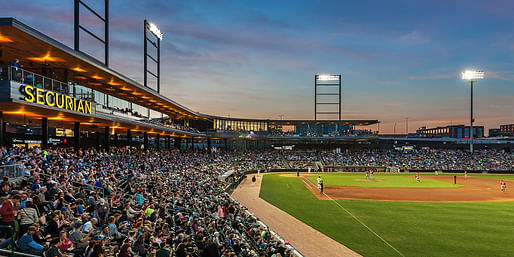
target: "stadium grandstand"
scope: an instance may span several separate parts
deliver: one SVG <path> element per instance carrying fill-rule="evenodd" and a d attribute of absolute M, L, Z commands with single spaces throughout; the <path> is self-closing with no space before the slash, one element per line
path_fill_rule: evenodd
<path fill-rule="evenodd" d="M 477 153 L 466 152 L 469 141 L 465 138 L 425 137 L 406 135 L 381 135 L 367 127 L 380 122 L 376 120 L 299 120 L 234 118 L 199 113 L 112 69 L 107 65 L 80 51 L 64 45 L 14 18 L 0 18 L 0 174 L 3 178 L 0 187 L 0 255 L 23 256 L 179 256 L 301 257 L 303 245 L 295 245 L 274 231 L 231 195 L 239 184 L 256 174 L 287 171 L 299 177 L 299 172 L 427 172 L 482 173 L 510 173 L 514 171 L 513 139 L 505 138 L 495 139 L 479 138 L 475 140 Z"/>

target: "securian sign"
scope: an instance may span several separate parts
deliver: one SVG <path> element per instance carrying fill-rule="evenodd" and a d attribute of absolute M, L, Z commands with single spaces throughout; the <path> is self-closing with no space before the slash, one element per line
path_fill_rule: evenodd
<path fill-rule="evenodd" d="M 25 85 L 20 88 L 23 94 L 25 95 L 24 100 L 28 102 L 55 107 L 87 114 L 91 114 L 91 102 L 80 99 L 77 99 L 70 96 L 47 90 L 40 88 L 36 88 L 30 85 Z"/>

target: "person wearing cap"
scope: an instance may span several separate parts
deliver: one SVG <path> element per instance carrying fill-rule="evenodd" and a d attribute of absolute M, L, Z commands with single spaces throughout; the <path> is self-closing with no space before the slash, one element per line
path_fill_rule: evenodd
<path fill-rule="evenodd" d="M 42 255 L 45 248 L 41 245 L 37 243 L 34 241 L 33 236 L 36 232 L 36 227 L 34 226 L 29 226 L 28 230 L 18 241 L 18 246 L 22 252 L 37 255 Z"/>
<path fill-rule="evenodd" d="M 83 224 L 84 223 L 78 222 L 77 221 L 74 225 L 74 229 L 72 233 L 70 234 L 69 238 L 74 245 L 76 249 L 84 249 L 88 246 L 89 242 L 89 239 L 93 232 L 93 229 L 90 229 L 85 236 L 82 232 Z"/>
<path fill-rule="evenodd" d="M 96 225 L 98 222 L 99 221 L 95 218 L 92 218 L 91 220 L 85 223 L 82 229 L 82 232 L 88 233 L 93 230 L 94 230 Z"/>
<path fill-rule="evenodd" d="M 95 209 L 95 214 L 100 224 L 104 224 L 105 223 L 109 213 L 110 207 L 109 209 L 108 203 L 106 203 L 105 199 L 101 198 L 100 199 L 100 200 L 96 206 Z"/>

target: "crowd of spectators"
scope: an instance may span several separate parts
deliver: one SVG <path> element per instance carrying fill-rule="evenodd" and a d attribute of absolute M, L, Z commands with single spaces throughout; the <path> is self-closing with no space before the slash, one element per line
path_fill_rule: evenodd
<path fill-rule="evenodd" d="M 350 137 L 365 136 L 374 135 L 374 133 L 370 130 L 354 130 L 336 131 L 332 131 L 328 133 L 325 133 L 317 131 L 311 131 L 299 133 L 291 131 L 287 132 L 285 132 L 280 130 L 276 130 L 274 131 L 269 131 L 269 135 L 279 137 Z"/>
<path fill-rule="evenodd" d="M 514 171 L 514 153 L 490 150 L 481 150 L 471 154 L 469 152 L 458 150 L 443 150 L 431 149 L 429 150 L 411 150 L 369 151 L 365 151 L 345 153 L 321 152 L 324 163 L 328 166 L 373 166 L 396 167 L 403 169 L 418 170 L 467 170 L 482 171 L 493 170 Z"/>
<path fill-rule="evenodd" d="M 26 253 L 49 256 L 65 256 L 69 254 L 88 257 L 109 256 L 291 256 L 291 247 L 271 237 L 271 232 L 259 225 L 255 218 L 225 192 L 231 182 L 240 180 L 246 170 L 303 169 L 319 161 L 328 166 L 382 166 L 432 170 L 514 170 L 514 154 L 488 150 L 478 151 L 472 155 L 463 151 L 441 150 L 381 151 L 368 151 L 344 153 L 301 151 L 250 151 L 244 152 L 158 151 L 148 152 L 125 149 L 117 149 L 110 152 L 98 152 L 94 150 L 78 151 L 63 148 L 47 150 L 18 148 L 1 148 L 0 153 L 0 165 L 22 165 L 25 176 L 16 181 L 4 176 L 0 189 L 0 224 L 0 248 L 8 248 L 13 239 L 16 243 L 16 249 Z M 227 180 L 217 179 L 229 171 L 233 175 Z M 11 226 L 15 231 L 12 237 L 7 226 Z"/>
<path fill-rule="evenodd" d="M 234 170 L 233 181 L 243 176 L 239 171 L 249 168 L 242 156 L 226 153 L 187 152 L 169 151 L 146 152 L 117 149 L 107 153 L 93 150 L 77 151 L 70 149 L 41 150 L 37 149 L 12 148 L 0 150 L 0 164 L 23 164 L 26 176 L 19 181 L 5 177 L 0 190 L 0 204 L 1 224 L 15 228 L 13 238 L 7 228 L 0 229 L 0 248 L 8 248 L 12 240 L 16 240 L 16 250 L 36 255 L 43 255 L 49 257 L 70 255 L 91 257 L 106 256 L 292 256 L 291 247 L 271 236 L 271 232 L 259 224 L 255 217 L 223 191 L 229 185 L 217 179 L 220 175 L 228 170 Z M 243 157 L 267 160 L 277 158 L 264 153 Z"/>

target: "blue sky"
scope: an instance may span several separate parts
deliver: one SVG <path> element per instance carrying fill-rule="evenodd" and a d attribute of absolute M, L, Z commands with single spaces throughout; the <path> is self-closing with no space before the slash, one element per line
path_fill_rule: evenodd
<path fill-rule="evenodd" d="M 343 119 L 380 119 L 380 132 L 391 133 L 396 122 L 396 132 L 405 133 L 405 118 L 408 117 L 410 133 L 420 126 L 440 126 L 469 123 L 469 84 L 459 79 L 460 72 L 467 68 L 483 69 L 487 77 L 475 86 L 475 123 L 490 128 L 514 122 L 514 17 L 514 1 L 289 1 L 155 1 L 111 0 L 110 10 L 111 18 L 111 67 L 138 81 L 142 82 L 143 56 L 142 23 L 145 18 L 156 23 L 164 34 L 162 45 L 162 93 L 196 111 L 223 116 L 278 119 L 281 114 L 286 119 L 313 119 L 313 75 L 319 73 L 343 74 Z M 72 47 L 73 0 L 38 1 L 18 0 L 0 2 L 0 17 L 13 17 Z M 85 35 L 83 41 L 85 51 L 102 58 L 101 46 Z M 92 30 L 102 33 L 101 24 L 84 12 L 82 21 Z M 103 13 L 102 1 L 84 0 L 100 13 Z"/>

